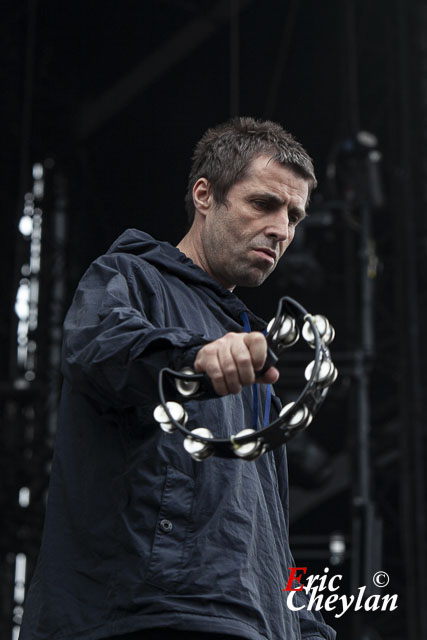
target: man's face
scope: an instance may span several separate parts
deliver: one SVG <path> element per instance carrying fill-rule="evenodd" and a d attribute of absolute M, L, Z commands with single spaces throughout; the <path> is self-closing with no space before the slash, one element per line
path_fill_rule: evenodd
<path fill-rule="evenodd" d="M 232 186 L 227 195 L 226 205 L 214 205 L 206 212 L 201 238 L 204 267 L 208 273 L 229 290 L 237 285 L 251 287 L 260 285 L 273 271 L 284 252 L 293 240 L 296 226 L 305 216 L 305 208 L 308 196 L 308 181 L 288 168 L 271 159 L 263 155 L 255 158 L 251 163 L 246 177 Z"/>

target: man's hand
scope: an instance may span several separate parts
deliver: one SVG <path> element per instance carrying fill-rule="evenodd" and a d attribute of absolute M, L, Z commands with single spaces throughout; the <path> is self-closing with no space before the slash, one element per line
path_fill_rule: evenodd
<path fill-rule="evenodd" d="M 259 332 L 243 333 L 235 333 L 231 332 L 201 348 L 196 357 L 194 365 L 196 372 L 205 372 L 211 380 L 215 390 L 218 395 L 236 394 L 240 392 L 243 386 L 253 384 L 254 382 L 275 383 L 279 377 L 279 372 L 275 367 L 271 367 L 261 376 L 255 380 L 256 372 L 263 368 L 267 354 L 267 343 L 263 334 Z"/>

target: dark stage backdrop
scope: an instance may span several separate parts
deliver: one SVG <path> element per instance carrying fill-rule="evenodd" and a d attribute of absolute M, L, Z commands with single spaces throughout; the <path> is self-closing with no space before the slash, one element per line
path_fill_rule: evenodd
<path fill-rule="evenodd" d="M 312 311 L 327 314 L 338 333 L 333 349 L 341 375 L 313 426 L 289 446 L 292 495 L 291 535 L 297 564 L 322 575 L 324 567 L 343 575 L 343 592 L 350 595 L 367 577 L 364 565 L 390 574 L 389 594 L 399 594 L 397 611 L 350 612 L 337 619 L 332 611 L 323 613 L 342 638 L 404 640 L 427 637 L 424 603 L 425 480 L 422 459 L 425 449 L 425 341 L 419 320 L 426 308 L 426 179 L 425 122 L 427 117 L 425 6 L 415 0 L 303 0 L 127 0 L 59 2 L 32 0 L 4 3 L 0 28 L 2 144 L 0 148 L 1 248 L 0 366 L 2 470 L 0 551 L 1 587 L 0 636 L 6 639 L 19 624 L 22 602 L 16 588 L 16 553 L 26 555 L 27 583 L 34 566 L 41 530 L 55 420 L 54 406 L 60 382 L 55 354 L 61 320 L 83 271 L 125 228 L 136 227 L 175 245 L 186 230 L 184 199 L 192 149 L 206 128 L 237 114 L 277 120 L 303 143 L 314 159 L 319 181 L 308 219 L 283 263 L 262 289 L 237 291 L 256 313 L 269 319 L 281 295 L 291 294 Z M 18 231 L 26 194 L 34 189 L 33 164 L 42 164 L 44 194 L 37 203 L 43 211 L 41 285 L 35 378 L 24 388 L 17 387 L 15 298 L 29 244 Z M 284 399 L 296 393 L 301 375 L 288 358 L 277 390 Z M 357 504 L 360 474 L 369 472 L 369 493 Z M 35 498 L 27 508 L 17 496 L 25 485 Z M 370 428 L 364 453 L 360 437 L 362 426 Z"/>

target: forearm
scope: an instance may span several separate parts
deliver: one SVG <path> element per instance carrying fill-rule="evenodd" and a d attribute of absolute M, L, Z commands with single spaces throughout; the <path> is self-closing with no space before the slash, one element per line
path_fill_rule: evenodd
<path fill-rule="evenodd" d="M 116 407 L 135 406 L 152 402 L 156 394 L 158 370 L 163 367 L 179 368 L 187 364 L 192 364 L 198 349 L 208 341 L 201 335 L 181 327 L 163 326 L 161 310 L 155 307 L 155 320 L 150 319 L 153 307 L 158 301 L 152 302 L 148 294 L 144 296 L 131 279 L 109 266 L 94 264 L 82 279 L 64 324 L 62 372 L 72 386 L 101 402 Z M 139 297 L 136 303 L 136 292 Z"/>

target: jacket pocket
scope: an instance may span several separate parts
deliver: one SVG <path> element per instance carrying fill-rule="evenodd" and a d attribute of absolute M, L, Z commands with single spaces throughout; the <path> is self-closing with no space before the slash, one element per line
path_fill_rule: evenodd
<path fill-rule="evenodd" d="M 159 513 L 154 534 L 152 551 L 147 574 L 147 582 L 172 592 L 180 581 L 182 569 L 185 558 L 186 542 L 191 522 L 191 512 L 194 490 L 194 480 L 185 474 L 168 465 Z"/>

